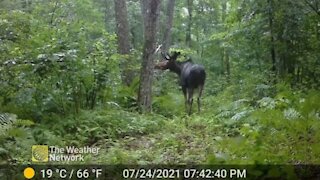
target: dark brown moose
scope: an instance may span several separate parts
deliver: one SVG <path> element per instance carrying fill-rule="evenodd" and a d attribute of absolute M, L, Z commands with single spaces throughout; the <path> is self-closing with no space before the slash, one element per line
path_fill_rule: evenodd
<path fill-rule="evenodd" d="M 178 56 L 180 55 L 180 52 L 173 52 L 172 55 L 161 53 L 163 57 L 165 60 L 160 62 L 155 65 L 155 69 L 159 69 L 164 70 L 168 69 L 172 72 L 176 73 L 179 77 L 181 87 L 185 98 L 185 102 L 186 112 L 190 115 L 192 110 L 193 96 L 194 90 L 198 88 L 199 91 L 197 101 L 198 107 L 198 111 L 200 114 L 200 100 L 203 90 L 205 82 L 206 76 L 205 70 L 203 66 L 198 64 L 194 64 L 191 59 L 181 62 L 176 61 Z"/>

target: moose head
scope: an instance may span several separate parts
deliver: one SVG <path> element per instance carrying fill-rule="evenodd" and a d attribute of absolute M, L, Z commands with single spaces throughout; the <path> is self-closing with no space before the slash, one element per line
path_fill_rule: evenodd
<path fill-rule="evenodd" d="M 176 70 L 178 65 L 176 61 L 178 57 L 180 54 L 180 52 L 173 52 L 173 54 L 171 56 L 166 53 L 164 53 L 162 52 L 161 54 L 164 60 L 160 62 L 155 65 L 155 69 L 159 69 L 164 70 L 168 69 L 175 72 L 175 68 Z"/>

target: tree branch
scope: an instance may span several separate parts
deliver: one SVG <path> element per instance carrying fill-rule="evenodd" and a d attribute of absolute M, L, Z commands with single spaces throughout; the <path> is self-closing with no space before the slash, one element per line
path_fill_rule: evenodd
<path fill-rule="evenodd" d="M 311 8 L 315 13 L 316 11 L 316 14 L 320 16 L 320 12 L 317 2 L 315 2 L 315 5 L 311 4 L 313 3 L 308 0 L 304 0 L 305 4 Z"/>

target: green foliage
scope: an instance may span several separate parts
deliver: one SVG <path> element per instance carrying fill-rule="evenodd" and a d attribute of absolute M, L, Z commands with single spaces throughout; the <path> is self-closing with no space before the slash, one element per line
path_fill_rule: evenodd
<path fill-rule="evenodd" d="M 184 114 L 185 112 L 184 101 L 183 96 L 181 91 L 180 95 L 177 95 L 177 93 L 168 93 L 167 95 L 163 95 L 158 97 L 154 97 L 154 101 L 153 106 L 154 111 L 160 114 L 170 117 Z"/>
<path fill-rule="evenodd" d="M 1 145 L 0 152 L 0 164 L 17 164 L 24 163 L 28 162 L 31 157 L 30 152 L 26 151 L 26 149 L 31 149 L 30 145 L 35 144 L 35 141 L 32 135 L 31 130 L 32 126 L 34 126 L 34 122 L 30 120 L 17 119 L 16 114 L 0 113 L 0 118 L 1 122 L 0 129 L 0 147 Z"/>
<path fill-rule="evenodd" d="M 19 11 L 8 12 L 4 11 L 2 15 L 0 37 L 5 41 L 1 45 L 1 58 L 0 62 L 2 65 L 0 70 L 3 75 L 0 80 L 2 85 L 1 94 L 7 95 L 0 99 L 4 110 L 15 113 L 22 117 L 40 119 L 48 112 L 52 112 L 61 114 L 78 113 L 81 108 L 89 108 L 91 109 L 99 103 L 97 100 L 105 97 L 105 86 L 110 85 L 109 91 L 113 92 L 117 91 L 118 84 L 120 71 L 117 62 L 119 58 L 116 53 L 115 36 L 105 32 L 102 26 L 98 26 L 88 21 L 99 17 L 80 16 L 84 9 L 88 8 L 93 5 L 88 1 L 74 6 L 78 2 L 59 1 L 51 3 L 36 6 L 32 14 Z M 65 15 L 64 9 L 69 8 L 69 13 L 73 12 L 81 19 L 69 21 L 68 17 L 72 14 Z M 47 13 L 53 16 L 39 16 Z M 98 16 L 96 12 L 88 12 L 88 14 L 95 14 Z M 37 19 L 32 17 L 44 17 Z"/>
<path fill-rule="evenodd" d="M 127 108 L 133 110 L 137 110 L 137 105 L 136 92 L 138 92 L 139 85 L 139 81 L 138 78 L 135 78 L 131 84 L 130 86 L 121 86 L 118 90 L 118 91 L 114 93 L 116 97 L 113 99 L 117 101 L 116 105 L 118 103 L 119 103 L 121 107 Z"/>
<path fill-rule="evenodd" d="M 158 126 L 163 125 L 163 118 L 155 116 L 142 116 L 136 113 L 131 113 L 123 110 L 118 107 L 114 107 L 113 104 L 109 104 L 108 106 L 100 110 L 90 111 L 83 111 L 78 115 L 74 116 L 74 115 L 64 118 L 59 123 L 55 123 L 59 117 L 48 118 L 45 126 L 50 129 L 40 126 L 34 130 L 34 134 L 37 138 L 38 142 L 42 143 L 49 142 L 53 145 L 60 144 L 56 141 L 61 141 L 61 139 L 53 140 L 54 136 L 63 137 L 63 144 L 73 145 L 77 146 L 98 144 L 127 136 L 137 136 L 156 131 Z M 45 134 L 47 135 L 41 138 L 40 134 Z"/>
<path fill-rule="evenodd" d="M 260 164 L 277 163 L 281 163 L 285 162 L 290 163 L 318 163 L 316 156 L 318 152 L 317 148 L 309 148 L 317 146 L 319 142 L 314 138 L 319 136 L 317 130 L 319 127 L 319 119 L 316 115 L 310 116 L 303 116 L 301 111 L 294 109 L 294 107 L 302 107 L 298 104 L 304 103 L 308 104 L 313 102 L 310 97 L 314 97 L 316 92 L 309 92 L 307 96 L 306 100 L 302 102 L 290 102 L 285 109 L 277 104 L 271 108 L 269 106 L 261 107 L 253 111 L 244 124 L 239 124 L 238 128 L 240 136 L 226 138 L 227 142 L 223 142 L 221 145 L 224 150 L 228 151 L 231 157 L 238 157 L 234 159 L 230 159 L 231 163 L 256 163 Z M 315 111 L 314 107 L 309 106 L 303 110 L 305 110 L 309 113 Z M 303 99 L 306 97 L 297 97 Z M 304 155 L 308 152 L 307 156 Z"/>

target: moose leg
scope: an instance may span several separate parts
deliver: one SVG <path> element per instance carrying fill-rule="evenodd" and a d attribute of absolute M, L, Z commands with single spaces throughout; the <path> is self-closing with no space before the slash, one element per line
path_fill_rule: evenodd
<path fill-rule="evenodd" d="M 188 102 L 189 106 L 189 110 L 188 115 L 191 115 L 192 108 L 193 98 L 193 89 L 192 88 L 188 88 L 187 91 Z"/>
<path fill-rule="evenodd" d="M 182 87 L 182 90 L 184 95 L 185 103 L 185 107 L 187 113 L 188 111 L 188 96 L 187 91 L 185 87 Z"/>
<path fill-rule="evenodd" d="M 197 99 L 198 109 L 198 113 L 200 113 L 200 106 L 201 108 L 200 103 L 200 99 L 202 95 L 203 89 L 204 86 L 202 84 L 199 88 L 199 94 Z"/>

